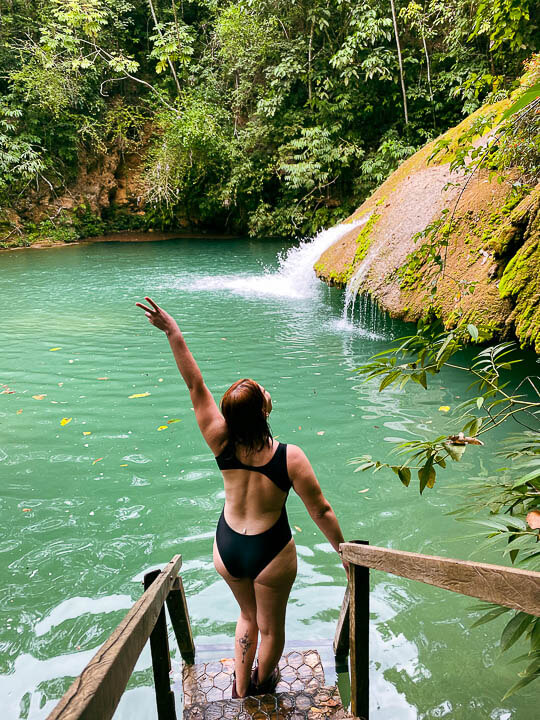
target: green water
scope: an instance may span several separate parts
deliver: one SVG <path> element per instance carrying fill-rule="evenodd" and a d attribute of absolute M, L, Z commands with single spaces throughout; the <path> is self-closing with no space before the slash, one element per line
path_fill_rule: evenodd
<path fill-rule="evenodd" d="M 464 381 L 448 373 L 429 388 L 379 394 L 373 385 L 362 383 L 353 371 L 366 357 L 387 347 L 391 335 L 403 330 L 368 314 L 350 323 L 342 319 L 343 294 L 312 281 L 306 251 L 278 265 L 278 253 L 286 248 L 279 242 L 181 240 L 157 243 L 83 245 L 60 250 L 24 251 L 0 255 L 2 313 L 0 381 L 16 392 L 0 394 L 0 475 L 2 479 L 0 553 L 0 694 L 3 719 L 44 718 L 140 594 L 142 574 L 180 553 L 184 556 L 183 575 L 199 657 L 206 659 L 230 656 L 237 609 L 229 591 L 212 567 L 210 548 L 224 497 L 220 474 L 197 429 L 188 396 L 175 367 L 166 340 L 133 304 L 148 293 L 176 316 L 216 398 L 238 377 L 253 376 L 272 392 L 274 410 L 271 419 L 275 436 L 304 447 L 348 538 L 368 539 L 372 544 L 468 559 L 474 547 L 470 528 L 445 515 L 459 503 L 458 483 L 467 475 L 492 470 L 501 464 L 485 450 L 468 452 L 461 464 L 447 471 L 438 488 L 422 497 L 387 474 L 354 474 L 346 461 L 363 452 L 385 458 L 394 437 L 411 438 L 451 428 L 442 412 L 429 424 L 432 407 L 453 406 L 466 395 Z M 371 676 L 372 718 L 378 720 L 425 718 L 524 720 L 535 717 L 535 689 L 502 703 L 500 699 L 516 675 L 497 650 L 501 623 L 472 629 L 468 611 L 475 601 L 374 571 L 372 575 Z M 291 595 L 287 621 L 287 648 L 319 647 L 329 683 L 334 681 L 331 644 L 345 583 L 342 565 L 293 493 L 287 506 L 299 554 L 299 573 Z M 115 717 L 127 720 L 155 717 L 149 651 L 145 649 Z M 175 651 L 173 662 L 178 689 L 179 656 Z M 489 441 L 496 447 L 503 433 Z"/>

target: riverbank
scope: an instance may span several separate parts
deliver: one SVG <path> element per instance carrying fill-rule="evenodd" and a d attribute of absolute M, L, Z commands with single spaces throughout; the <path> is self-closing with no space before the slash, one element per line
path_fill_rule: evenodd
<path fill-rule="evenodd" d="M 121 243 L 144 242 L 150 242 L 180 239 L 193 239 L 202 240 L 206 239 L 233 240 L 237 239 L 238 236 L 215 233 L 201 233 L 180 231 L 178 232 L 154 232 L 150 230 L 146 232 L 127 231 L 89 237 L 71 242 L 58 242 L 45 240 L 36 242 L 26 245 L 15 245 L 11 247 L 0 247 L 0 253 L 14 251 L 59 248 L 71 247 L 79 245 L 84 245 L 96 243 L 115 242 Z"/>

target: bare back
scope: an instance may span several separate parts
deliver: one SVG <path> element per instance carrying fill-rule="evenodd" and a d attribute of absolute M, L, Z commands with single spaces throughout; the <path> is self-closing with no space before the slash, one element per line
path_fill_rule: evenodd
<path fill-rule="evenodd" d="M 235 457 L 243 464 L 249 468 L 222 469 L 225 493 L 225 517 L 229 526 L 237 532 L 248 535 L 254 535 L 264 532 L 275 524 L 280 515 L 288 493 L 281 489 L 263 472 L 258 472 L 256 468 L 260 467 L 262 471 L 274 458 L 279 449 L 279 443 L 272 440 L 272 444 L 260 451 L 248 454 L 240 447 L 236 448 Z"/>

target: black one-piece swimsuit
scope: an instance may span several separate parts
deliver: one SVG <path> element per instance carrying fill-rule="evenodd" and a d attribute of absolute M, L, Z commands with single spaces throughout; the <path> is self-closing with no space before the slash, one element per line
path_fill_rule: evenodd
<path fill-rule="evenodd" d="M 226 522 L 223 509 L 217 526 L 216 541 L 220 556 L 227 570 L 233 577 L 254 579 L 278 554 L 290 542 L 292 535 L 285 507 L 287 496 L 283 504 L 280 516 L 273 526 L 264 532 L 254 535 L 248 535 L 236 532 Z M 277 449 L 269 462 L 261 466 L 246 465 L 236 458 L 233 447 L 228 446 L 215 458 L 220 470 L 244 469 L 258 472 L 266 476 L 278 487 L 287 494 L 292 486 L 287 470 L 286 444 L 279 443 Z"/>

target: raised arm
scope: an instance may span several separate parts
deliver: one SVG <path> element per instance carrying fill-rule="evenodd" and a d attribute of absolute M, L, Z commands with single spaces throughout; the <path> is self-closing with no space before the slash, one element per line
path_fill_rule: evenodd
<path fill-rule="evenodd" d="M 300 497 L 313 520 L 337 552 L 339 548 L 339 544 L 345 541 L 337 518 L 329 502 L 324 496 L 311 464 L 305 454 L 297 445 L 287 445 L 287 468 L 295 491 Z M 348 563 L 344 560 L 343 565 L 348 575 Z"/>
<path fill-rule="evenodd" d="M 205 384 L 200 370 L 193 356 L 188 347 L 177 323 L 174 318 L 161 308 L 150 297 L 145 297 L 151 308 L 141 303 L 136 303 L 145 313 L 151 324 L 161 330 L 166 334 L 177 365 L 189 391 L 198 424 L 204 438 L 212 451 L 216 456 L 221 451 L 227 438 L 227 429 L 225 421 L 211 393 Z"/>

